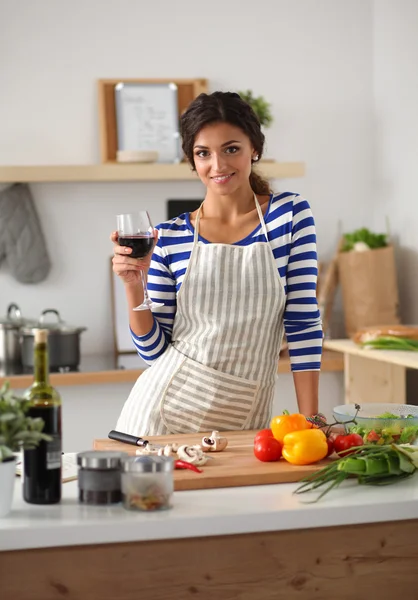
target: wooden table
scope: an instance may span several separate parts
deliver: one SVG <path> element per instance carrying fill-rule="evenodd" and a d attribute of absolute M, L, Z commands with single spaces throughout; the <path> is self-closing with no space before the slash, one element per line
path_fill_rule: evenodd
<path fill-rule="evenodd" d="M 324 348 L 331 351 L 343 353 L 344 357 L 344 371 L 345 403 L 363 403 L 368 402 L 391 403 L 406 403 L 406 369 L 418 369 L 418 353 L 410 351 L 396 351 L 364 349 L 348 339 L 324 340 Z"/>

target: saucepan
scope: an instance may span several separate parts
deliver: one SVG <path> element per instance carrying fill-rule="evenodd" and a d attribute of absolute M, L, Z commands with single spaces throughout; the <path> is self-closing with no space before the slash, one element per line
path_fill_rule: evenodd
<path fill-rule="evenodd" d="M 42 312 L 38 322 L 33 326 L 26 326 L 20 329 L 21 351 L 23 367 L 27 370 L 32 369 L 34 365 L 34 358 L 33 353 L 35 329 L 39 328 L 48 329 L 49 367 L 51 371 L 72 370 L 76 370 L 80 363 L 80 335 L 87 327 L 77 327 L 66 324 L 62 319 L 58 311 L 54 309 L 47 309 Z M 54 320 L 48 321 L 46 317 L 49 314 L 54 316 Z"/>

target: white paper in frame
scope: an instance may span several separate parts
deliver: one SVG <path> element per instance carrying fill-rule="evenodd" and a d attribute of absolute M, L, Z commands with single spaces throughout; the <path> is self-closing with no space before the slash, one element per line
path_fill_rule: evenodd
<path fill-rule="evenodd" d="M 120 82 L 115 87 L 117 138 L 118 150 L 131 151 L 158 151 L 158 163 L 179 163 L 182 157 L 180 140 L 178 106 L 178 89 L 175 83 L 126 83 Z"/>

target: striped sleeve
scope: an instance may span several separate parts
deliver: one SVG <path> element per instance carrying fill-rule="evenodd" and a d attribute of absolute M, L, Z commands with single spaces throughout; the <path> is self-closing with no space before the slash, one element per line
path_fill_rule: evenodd
<path fill-rule="evenodd" d="M 294 200 L 290 249 L 286 277 L 286 289 L 287 293 L 284 317 L 284 323 L 292 371 L 316 371 L 321 369 L 322 344 L 323 338 L 322 324 L 316 297 L 317 278 L 318 274 L 317 263 L 316 234 L 314 219 L 308 202 L 297 195 Z"/>
<path fill-rule="evenodd" d="M 130 329 L 132 339 L 137 352 L 146 363 L 150 365 L 164 353 L 171 341 L 173 323 L 176 310 L 176 281 L 168 265 L 167 257 L 165 253 L 163 240 L 160 234 L 159 239 L 155 247 L 148 274 L 148 291 L 151 299 L 157 301 L 162 302 L 163 306 L 153 311 L 154 322 L 151 331 L 143 336 L 138 336 Z"/>

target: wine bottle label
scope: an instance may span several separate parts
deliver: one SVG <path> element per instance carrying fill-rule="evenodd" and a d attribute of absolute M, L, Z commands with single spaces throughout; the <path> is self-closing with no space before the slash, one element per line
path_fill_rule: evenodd
<path fill-rule="evenodd" d="M 48 442 L 47 443 L 46 462 L 46 466 L 47 470 L 49 470 L 61 468 L 61 439 L 59 435 L 54 435 L 52 441 Z"/>

